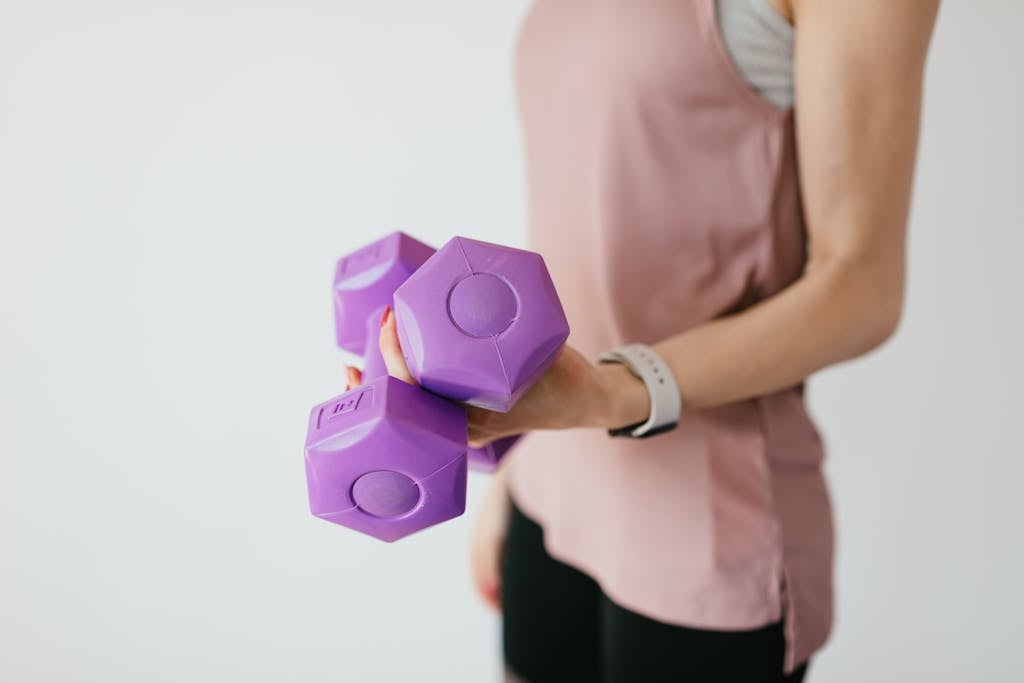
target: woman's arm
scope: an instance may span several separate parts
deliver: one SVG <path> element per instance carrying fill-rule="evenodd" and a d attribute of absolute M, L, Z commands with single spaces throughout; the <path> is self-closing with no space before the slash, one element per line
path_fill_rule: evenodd
<path fill-rule="evenodd" d="M 785 290 L 742 312 L 704 324 L 654 345 L 676 375 L 686 410 L 709 408 L 788 388 L 823 367 L 866 353 L 886 340 L 897 327 L 903 300 L 906 228 L 919 125 L 924 62 L 938 6 L 938 0 L 859 0 L 852 2 L 790 0 L 795 26 L 796 134 L 803 204 L 809 239 L 808 263 L 803 275 Z M 609 428 L 644 422 L 650 410 L 644 385 L 619 364 L 594 366 L 568 346 L 546 375 L 506 415 L 470 408 L 470 435 L 473 445 L 528 430 L 597 426 Z M 381 334 L 382 349 L 391 374 L 408 379 L 391 316 Z"/>
<path fill-rule="evenodd" d="M 937 0 L 860 0 L 853 2 L 794 0 L 795 38 L 796 127 L 798 164 L 809 243 L 809 260 L 803 277 L 780 293 L 740 313 L 701 326 L 655 345 L 676 374 L 686 408 L 699 409 L 732 402 L 790 387 L 825 366 L 858 356 L 878 346 L 894 332 L 900 316 L 903 297 L 906 226 L 918 134 L 924 62 L 938 4 Z"/>

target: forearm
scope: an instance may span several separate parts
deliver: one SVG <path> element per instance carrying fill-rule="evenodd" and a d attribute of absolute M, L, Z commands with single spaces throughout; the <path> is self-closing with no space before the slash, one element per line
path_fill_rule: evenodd
<path fill-rule="evenodd" d="M 838 262 L 811 268 L 790 287 L 742 312 L 714 320 L 653 345 L 674 372 L 686 410 L 707 409 L 792 387 L 820 368 L 867 353 L 891 335 L 898 321 L 902 300 L 902 269 L 882 268 L 868 263 Z M 607 426 L 620 426 L 644 421 L 650 409 L 642 382 L 626 377 L 621 366 L 604 371 L 617 390 L 617 407 Z"/>
<path fill-rule="evenodd" d="M 901 310 L 903 282 L 902 249 L 896 247 L 873 259 L 814 259 L 805 274 L 788 288 L 742 312 L 710 322 L 654 344 L 678 382 L 684 410 L 705 409 L 770 393 L 795 385 L 820 368 L 865 353 L 885 340 L 895 328 Z M 536 430 L 587 427 L 616 428 L 645 422 L 651 412 L 646 386 L 621 363 L 593 364 L 567 346 L 554 364 L 508 414 L 469 407 L 470 445 L 478 446 L 507 435 Z M 505 466 L 497 476 L 508 476 Z"/>
<path fill-rule="evenodd" d="M 895 277 L 883 274 L 892 271 L 857 262 L 836 262 L 809 269 L 798 281 L 778 294 L 740 313 L 713 321 L 657 344 L 656 348 L 673 370 L 687 409 L 708 408 L 774 392 L 797 384 L 819 369 L 863 354 L 878 346 L 892 334 L 898 321 L 902 302 L 902 271 Z"/>
<path fill-rule="evenodd" d="M 511 453 L 500 461 L 497 469 L 491 474 L 486 495 L 486 507 L 492 510 L 493 514 L 497 515 L 497 519 L 504 519 L 507 515 L 508 509 L 511 503 L 509 483 L 509 474 L 510 466 L 514 453 Z"/>

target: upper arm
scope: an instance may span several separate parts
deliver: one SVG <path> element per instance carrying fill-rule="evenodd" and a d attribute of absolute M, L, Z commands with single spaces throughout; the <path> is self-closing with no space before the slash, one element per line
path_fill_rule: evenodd
<path fill-rule="evenodd" d="M 924 64 L 939 0 L 792 0 L 795 34 L 795 113 L 799 171 L 809 242 L 809 273 L 822 264 L 837 262 L 868 270 L 878 285 L 902 295 L 905 235 L 919 125 Z"/>

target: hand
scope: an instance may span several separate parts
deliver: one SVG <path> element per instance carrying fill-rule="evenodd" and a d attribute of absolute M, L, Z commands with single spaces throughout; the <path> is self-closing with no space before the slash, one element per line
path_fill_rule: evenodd
<path fill-rule="evenodd" d="M 479 447 L 500 438 L 539 429 L 565 429 L 579 427 L 616 428 L 645 421 L 650 410 L 648 394 L 642 382 L 620 364 L 592 364 L 574 349 L 565 345 L 553 364 L 506 414 L 467 406 L 469 425 L 468 441 L 472 447 Z M 389 310 L 385 315 L 380 335 L 381 349 L 389 374 L 408 383 L 415 384 L 406 364 L 398 338 L 394 314 Z"/>

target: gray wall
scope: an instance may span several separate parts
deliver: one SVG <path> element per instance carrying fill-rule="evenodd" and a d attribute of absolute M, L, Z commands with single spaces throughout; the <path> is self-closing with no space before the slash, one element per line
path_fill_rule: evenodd
<path fill-rule="evenodd" d="M 512 243 L 523 240 L 521 159 L 509 75 L 509 48 L 525 2 L 297 2 L 47 3 L 7 0 L 0 8 L 0 679 L 6 681 L 496 681 L 498 624 L 471 594 L 466 555 L 465 518 L 389 547 L 308 517 L 300 450 L 307 408 L 343 386 L 342 356 L 332 348 L 328 290 L 333 258 L 388 229 L 401 226 L 436 244 L 455 232 Z M 828 370 L 810 384 L 811 403 L 828 439 L 839 536 L 837 629 L 811 676 L 817 681 L 1011 681 L 1019 674 L 1017 644 L 1024 599 L 1022 417 L 1022 182 L 1021 2 L 945 2 L 932 55 L 913 221 L 908 310 L 897 338 L 867 359 Z M 473 478 L 470 505 L 480 498 L 484 479 Z"/>

